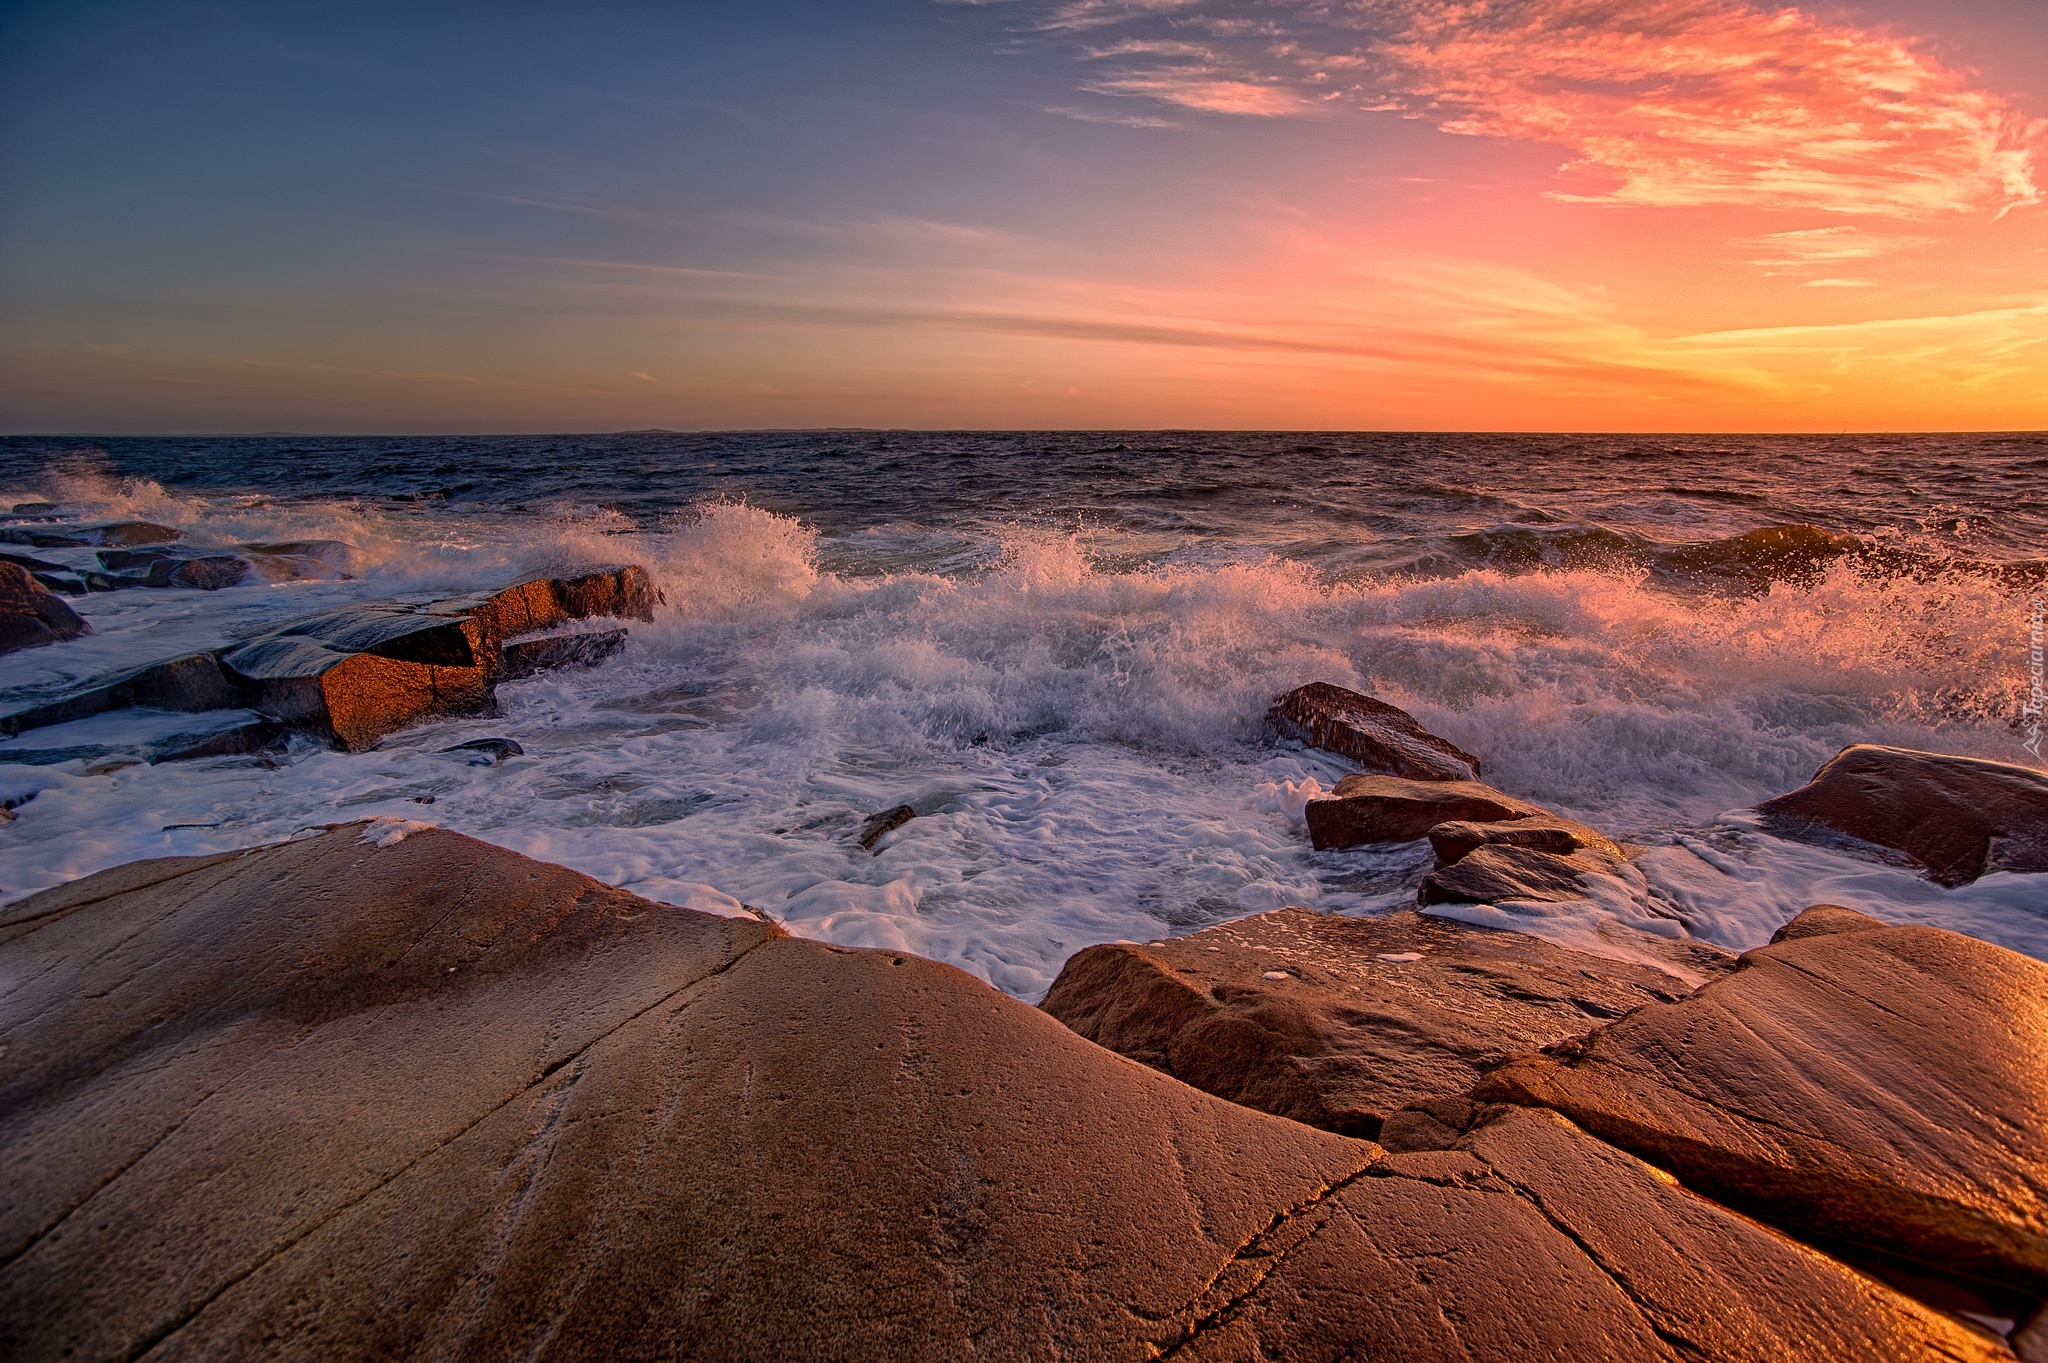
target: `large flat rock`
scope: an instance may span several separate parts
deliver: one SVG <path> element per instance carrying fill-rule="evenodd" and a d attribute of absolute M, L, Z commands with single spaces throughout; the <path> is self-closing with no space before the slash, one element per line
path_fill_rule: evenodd
<path fill-rule="evenodd" d="M 1519 1059 L 1487 1076 L 1475 1097 L 1551 1107 L 1595 1134 L 1670 1170 L 1691 1187 L 1809 1234 L 2038 1294 L 2048 1292 L 2048 965 L 1959 934 L 1921 926 L 1892 927 L 1833 906 L 1802 915 L 1771 945 L 1745 954 L 1740 968 L 1681 1001 L 1648 1007 L 1592 1034 L 1574 1053 Z"/>
<path fill-rule="evenodd" d="M 1070 958 L 1041 1007 L 1085 1037 L 1226 1099 L 1327 1129 L 1373 1138 L 1387 1114 L 1432 1095 L 1459 1093 L 1515 1055 L 1577 1036 L 1646 1004 L 1683 998 L 1693 986 L 1659 970 L 1566 949 L 1533 937 L 1435 919 L 1410 911 L 1375 919 L 1352 919 L 1291 907 L 1148 945 L 1114 944 L 1091 947 Z M 1693 979 L 1729 968 L 1734 957 L 1713 947 L 1668 945 Z"/>
<path fill-rule="evenodd" d="M 1808 785 L 1756 806 L 1774 832 L 1799 839 L 1834 834 L 1907 854 L 1936 882 L 1952 888 L 1994 871 L 2048 873 L 2048 774 L 2031 767 L 1861 743 L 1848 748 L 1822 766 Z"/>
<path fill-rule="evenodd" d="M 11 1359 L 739 1359 L 1544 1357 L 1605 1360 L 1730 1359 L 2009 1358 L 2000 1348 L 1845 1268 L 1660 1182 L 1649 1169 L 1592 1143 L 1545 1158 L 1585 1182 L 1591 1207 L 1471 1150 L 1403 1155 L 1225 1103 L 1086 1042 L 1050 1018 L 935 962 L 784 939 L 767 925 L 670 909 L 451 834 L 378 823 L 252 852 L 127 866 L 30 898 L 1 913 L 0 1155 L 9 1172 L 0 1209 L 0 1353 Z"/>

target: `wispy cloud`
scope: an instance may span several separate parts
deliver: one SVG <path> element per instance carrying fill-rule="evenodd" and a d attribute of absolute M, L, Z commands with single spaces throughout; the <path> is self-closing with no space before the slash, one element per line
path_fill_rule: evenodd
<path fill-rule="evenodd" d="M 1565 149 L 1574 186 L 1557 197 L 1607 204 L 1675 207 L 1722 205 L 1915 218 L 1962 211 L 2000 211 L 2041 200 L 2033 165 L 2046 128 L 1907 39 L 1740 0 L 1248 0 L 1066 0 L 1034 11 L 1029 31 L 1090 35 L 1079 57 L 1123 63 L 1114 73 L 1081 80 L 1094 93 L 1148 97 L 1196 111 L 1267 116 L 1308 113 L 1338 103 L 1429 119 L 1449 133 L 1551 143 Z M 1120 26 L 1133 36 L 1105 43 L 1102 32 Z"/>

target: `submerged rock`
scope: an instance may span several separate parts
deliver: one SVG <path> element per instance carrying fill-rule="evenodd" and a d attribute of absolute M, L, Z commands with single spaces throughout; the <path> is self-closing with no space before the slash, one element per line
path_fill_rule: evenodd
<path fill-rule="evenodd" d="M 1573 1037 L 1648 1003 L 1683 998 L 1693 987 L 1663 971 L 1562 948 L 1537 938 L 1429 918 L 1411 911 L 1365 920 L 1284 908 L 1159 943 L 1092 946 L 1070 958 L 1041 1006 L 1082 1035 L 1223 1098 L 1328 1129 L 1374 1137 L 1387 1114 L 1428 1096 L 1463 1092 L 1489 1070 L 1518 1054 Z M 1673 945 L 1667 950 L 1695 978 L 1729 969 L 1734 957 L 1714 947 Z"/>
<path fill-rule="evenodd" d="M 1330 797 L 1308 800 L 1303 811 L 1313 846 L 1319 850 L 1418 840 L 1439 824 L 1455 821 L 1489 823 L 1547 815 L 1547 811 L 1476 781 L 1419 781 L 1377 774 L 1355 774 L 1340 781 Z"/>
<path fill-rule="evenodd" d="M 58 700 L 0 717 L 0 734 L 15 735 L 36 728 L 69 722 L 117 709 L 135 707 L 191 713 L 239 707 L 246 698 L 233 680 L 224 672 L 213 653 L 194 653 L 98 680 L 85 689 Z"/>
<path fill-rule="evenodd" d="M 1405 711 L 1374 698 L 1327 683 L 1311 683 L 1281 696 L 1268 711 L 1266 723 L 1275 734 L 1350 758 L 1366 770 L 1424 781 L 1471 781 L 1480 775 L 1479 759 L 1425 729 Z"/>
<path fill-rule="evenodd" d="M 0 653 L 41 646 L 72 639 L 91 632 L 90 627 L 72 608 L 34 579 L 26 569 L 15 563 L 0 562 Z"/>
<path fill-rule="evenodd" d="M 509 681 L 552 670 L 595 667 L 619 651 L 629 636 L 625 629 L 616 629 L 509 642 L 502 647 L 503 677 Z"/>
<path fill-rule="evenodd" d="M 218 590 L 239 585 L 251 572 L 251 564 L 240 556 L 180 548 L 155 548 L 100 550 L 96 555 L 104 569 L 120 575 L 115 581 L 124 586 Z"/>
<path fill-rule="evenodd" d="M 1801 914 L 1773 944 L 1743 955 L 1740 968 L 1684 1000 L 1642 1009 L 1553 1057 L 1518 1058 L 1477 1085 L 1474 1098 L 1553 1108 L 1587 1130 L 1676 1174 L 1690 1188 L 1802 1232 L 2040 1295 L 2048 1290 L 2048 991 L 2048 965 L 1972 938 L 1923 926 L 1888 926 L 1836 906 Z"/>
<path fill-rule="evenodd" d="M 1954 888 L 1993 871 L 2048 872 L 2048 774 L 2023 766 L 1860 743 L 1847 748 L 1819 769 L 1809 784 L 1756 806 L 1770 830 L 1784 837 L 1827 841 L 1829 832 L 1907 854 L 1937 883 Z"/>
<path fill-rule="evenodd" d="M 0 1212 L 0 1348 L 10 1359 L 223 1358 L 841 1358 L 1571 1358 L 1575 1360 L 1999 1358 L 2003 1350 L 1868 1279 L 1687 1193 L 1553 1117 L 1512 1113 L 1456 1151 L 1404 1155 L 1225 1103 L 1107 1052 L 957 970 L 905 955 L 789 940 L 768 924 L 676 910 L 457 835 L 389 819 L 247 853 L 135 863 L 0 908 L 0 970 L 19 983 L 0 998 L 0 1150 L 10 1181 Z"/>
<path fill-rule="evenodd" d="M 525 749 L 516 741 L 506 738 L 483 738 L 460 743 L 441 750 L 444 755 L 459 755 L 471 765 L 495 766 L 512 757 L 524 755 Z"/>
<path fill-rule="evenodd" d="M 858 844 L 864 850 L 872 851 L 876 842 L 886 834 L 907 823 L 916 816 L 916 811 L 910 805 L 901 805 L 868 817 L 863 823 L 858 834 Z"/>

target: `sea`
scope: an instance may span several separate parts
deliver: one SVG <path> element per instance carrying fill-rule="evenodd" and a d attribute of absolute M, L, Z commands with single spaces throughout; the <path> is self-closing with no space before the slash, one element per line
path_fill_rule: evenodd
<path fill-rule="evenodd" d="M 116 714 L 0 743 L 0 902 L 131 860 L 252 847 L 351 819 L 452 828 L 673 905 L 768 916 L 804 938 L 923 953 L 1035 1002 L 1070 955 L 1093 942 L 1157 940 L 1284 905 L 1366 916 L 1413 906 L 1428 847 L 1312 851 L 1302 807 L 1352 769 L 1343 759 L 1273 739 L 1262 721 L 1276 694 L 1316 680 L 1378 695 L 1481 759 L 1489 782 L 1643 847 L 1632 878 L 1579 903 L 1470 906 L 1441 911 L 1626 958 L 1677 937 L 1749 949 L 1815 901 L 1956 929 L 2048 960 L 2048 876 L 1997 874 L 1945 890 L 1904 866 L 1772 837 L 1748 807 L 1801 784 L 1845 745 L 1871 741 L 2041 766 L 2028 742 L 2040 599 L 2048 592 L 2048 435 L 1671 436 L 817 430 L 508 437 L 11 438 L 0 441 L 0 506 L 50 501 L 60 524 L 146 519 L 205 543 L 335 540 L 348 546 L 300 577 L 274 573 L 219 591 L 132 588 L 73 598 L 92 635 L 0 657 L 0 713 L 122 668 L 214 645 L 339 602 L 463 594 L 581 565 L 644 564 L 665 604 L 601 665 L 501 684 L 495 714 L 423 724 L 354 755 L 298 739 L 281 755 L 118 767 L 9 761 L 24 748 L 115 740 L 150 717 Z M 863 820 L 906 803 L 917 817 L 863 851 Z M 487 766 L 460 742 L 509 737 L 524 754 Z"/>

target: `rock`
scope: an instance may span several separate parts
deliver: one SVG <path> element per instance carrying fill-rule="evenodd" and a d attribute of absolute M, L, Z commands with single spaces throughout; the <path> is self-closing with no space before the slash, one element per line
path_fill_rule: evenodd
<path fill-rule="evenodd" d="M 198 652 L 97 681 L 86 689 L 56 701 L 0 717 L 0 734 L 14 735 L 43 726 L 65 723 L 119 708 L 138 707 L 185 712 L 195 712 L 240 707 L 243 695 L 212 654 Z"/>
<path fill-rule="evenodd" d="M 1439 824 L 1455 821 L 1491 823 L 1548 814 L 1539 807 L 1473 781 L 1418 781 L 1378 774 L 1356 774 L 1340 780 L 1331 797 L 1309 800 L 1304 810 L 1312 845 L 1319 850 L 1418 840 Z"/>
<path fill-rule="evenodd" d="M 495 766 L 511 757 L 524 755 L 525 749 L 515 741 L 505 738 L 483 738 L 458 744 L 441 750 L 443 754 L 461 755 L 470 765 Z"/>
<path fill-rule="evenodd" d="M 1476 1085 L 1476 1099 L 1552 1107 L 1592 1133 L 1671 1171 L 1693 1189 L 1800 1232 L 2041 1295 L 2048 1283 L 2048 965 L 1962 935 L 1922 926 L 1889 927 L 1831 905 L 1799 918 L 1776 943 L 1745 954 L 1740 968 L 1682 1001 L 1644 1008 L 1556 1056 L 1519 1058 Z"/>
<path fill-rule="evenodd" d="M 232 554 L 210 554 L 181 548 L 176 549 L 156 548 L 100 550 L 96 556 L 108 571 L 123 574 L 118 580 L 124 585 L 135 586 L 216 590 L 239 585 L 251 572 L 251 563 Z"/>
<path fill-rule="evenodd" d="M 1151 945 L 1115 944 L 1090 947 L 1070 958 L 1041 1006 L 1081 1035 L 1226 1099 L 1327 1129 L 1372 1137 L 1388 1114 L 1431 1095 L 1460 1093 L 1509 1057 L 1585 1033 L 1644 1004 L 1683 998 L 1692 987 L 1659 970 L 1565 949 L 1533 937 L 1433 919 L 1413 912 L 1356 920 L 1297 908 L 1277 910 Z M 1699 973 L 1718 974 L 1734 959 L 1713 947 L 1671 948 Z"/>
<path fill-rule="evenodd" d="M 152 745 L 145 758 L 151 764 L 228 756 L 250 756 L 280 752 L 285 748 L 289 735 L 285 726 L 275 721 L 258 718 L 231 728 L 175 736 Z"/>
<path fill-rule="evenodd" d="M 15 563 L 0 562 L 0 653 L 68 640 L 90 632 L 90 627 L 71 607 L 34 580 L 26 569 Z"/>
<path fill-rule="evenodd" d="M 872 851 L 876 842 L 884 835 L 905 824 L 915 817 L 915 811 L 910 805 L 900 805 L 891 809 L 871 816 L 864 821 L 859 831 L 858 842 L 861 849 Z"/>
<path fill-rule="evenodd" d="M 1586 825 L 1545 813 L 1507 822 L 1450 821 L 1433 827 L 1426 832 L 1435 854 L 1438 870 L 1453 864 L 1477 848 L 1490 844 L 1526 848 L 1562 856 L 1586 850 L 1619 861 L 1627 859 L 1621 846 Z"/>
<path fill-rule="evenodd" d="M 41 517 L 54 516 L 58 510 L 57 505 L 46 501 L 14 503 L 11 508 L 11 515 L 15 517 Z"/>
<path fill-rule="evenodd" d="M 567 668 L 585 668 L 597 666 L 622 648 L 628 636 L 627 630 L 619 629 L 508 642 L 502 647 L 503 677 L 508 680 L 522 678 L 546 671 Z"/>
<path fill-rule="evenodd" d="M 0 1348 L 10 1359 L 215 1358 L 907 1358 L 1569 1357 L 1575 1360 L 2001 1358 L 2002 1350 L 1867 1279 L 1682 1191 L 1548 1116 L 1509 1113 L 1453 1151 L 1403 1155 L 1226 1104 L 1110 1054 L 956 970 L 904 955 L 790 940 L 765 923 L 675 910 L 457 835 L 389 819 L 247 853 L 136 863 L 0 908 L 1 1056 Z"/>
<path fill-rule="evenodd" d="M 555 629 L 571 620 L 605 616 L 620 616 L 652 620 L 653 605 L 660 599 L 644 569 L 634 565 L 596 570 L 575 576 L 533 580 L 496 592 L 438 602 L 424 608 L 427 613 L 472 621 L 476 651 L 494 672 L 508 664 L 505 654 L 506 641 L 520 635 Z"/>
<path fill-rule="evenodd" d="M 338 608 L 287 623 L 217 655 L 192 655 L 97 683 L 81 692 L 0 718 L 0 733 L 13 734 L 126 706 L 195 710 L 252 705 L 268 716 L 350 750 L 367 749 L 388 733 L 427 717 L 475 713 L 489 708 L 502 661 L 503 633 L 555 627 L 575 617 L 568 612 L 604 606 L 649 613 L 657 597 L 644 570 L 625 566 L 567 578 L 538 579 L 494 593 L 422 605 L 385 601 Z M 568 653 L 584 659 L 616 647 L 622 632 L 605 632 L 605 644 L 578 644 Z M 212 558 L 149 558 L 158 568 L 173 561 L 183 570 Z M 544 648 L 515 657 L 547 656 Z"/>
<path fill-rule="evenodd" d="M 1281 696 L 1268 711 L 1266 723 L 1275 734 L 1351 758 L 1367 771 L 1426 781 L 1472 781 L 1481 774 L 1478 759 L 1425 729 L 1406 712 L 1385 702 L 1327 683 L 1311 683 Z"/>
<path fill-rule="evenodd" d="M 491 705 L 491 679 L 471 642 L 476 625 L 384 602 L 329 611 L 295 622 L 220 655 L 226 673 L 250 689 L 256 709 L 352 752 L 368 749 L 390 733 L 430 717 L 479 713 Z"/>
<path fill-rule="evenodd" d="M 1767 828 L 1781 836 L 1810 841 L 1831 841 L 1829 832 L 1906 854 L 1937 883 L 1953 888 L 1993 871 L 2048 872 L 2048 776 L 2030 767 L 1860 743 L 1847 748 L 1819 769 L 1809 784 L 1756 806 Z"/>
<path fill-rule="evenodd" d="M 307 578 L 348 579 L 354 576 L 358 555 L 354 546 L 339 540 L 308 540 L 284 542 L 249 543 L 237 546 L 237 552 L 257 566 L 265 576 L 275 580 L 293 580 Z"/>
<path fill-rule="evenodd" d="M 1418 902 L 1425 905 L 1443 903 L 1497 903 L 1508 901 L 1567 902 L 1589 898 L 1582 876 L 1590 873 L 1618 875 L 1626 864 L 1620 859 L 1589 850 L 1562 855 L 1507 843 L 1482 845 L 1449 866 L 1430 872 L 1418 890 Z"/>
<path fill-rule="evenodd" d="M 101 545 L 124 546 L 170 543 L 182 539 L 182 533 L 177 529 L 146 522 L 120 522 L 86 529 L 83 533 L 89 543 Z"/>

